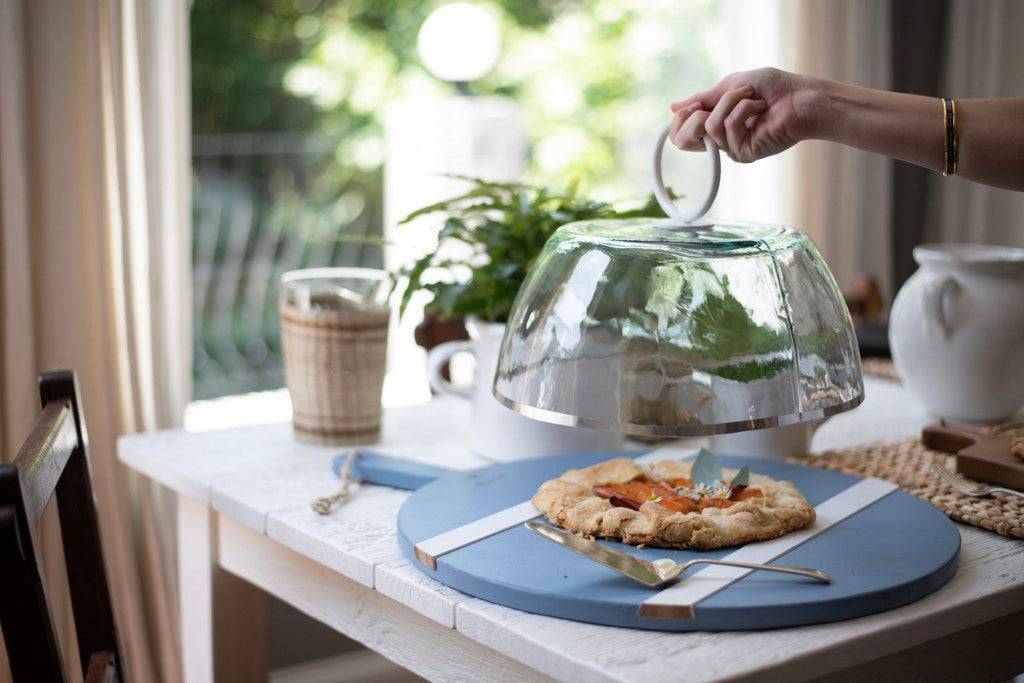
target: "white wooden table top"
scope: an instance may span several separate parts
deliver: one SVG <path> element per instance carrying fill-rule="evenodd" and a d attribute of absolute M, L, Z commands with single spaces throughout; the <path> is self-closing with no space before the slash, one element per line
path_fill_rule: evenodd
<path fill-rule="evenodd" d="M 175 430 L 121 437 L 118 456 L 126 465 L 307 557 L 430 618 L 441 629 L 454 629 L 475 641 L 554 678 L 565 680 L 674 680 L 684 671 L 699 672 L 695 680 L 716 680 L 755 675 L 786 678 L 798 667 L 802 677 L 823 676 L 869 658 L 880 657 L 1024 609 L 1024 543 L 961 524 L 962 547 L 959 571 L 947 585 L 916 603 L 880 614 L 836 623 L 759 632 L 661 633 L 584 624 L 521 612 L 466 596 L 431 579 L 402 556 L 396 538 L 396 516 L 408 492 L 369 485 L 358 487 L 353 498 L 325 517 L 311 511 L 310 500 L 338 490 L 330 461 L 345 448 L 316 446 L 295 442 L 288 422 L 197 433 Z M 439 399 L 427 404 L 386 410 L 382 440 L 375 450 L 461 469 L 487 464 L 465 449 L 469 410 L 464 400 Z M 813 452 L 916 435 L 932 419 L 907 396 L 896 382 L 867 377 L 864 405 L 826 421 L 813 438 Z"/>

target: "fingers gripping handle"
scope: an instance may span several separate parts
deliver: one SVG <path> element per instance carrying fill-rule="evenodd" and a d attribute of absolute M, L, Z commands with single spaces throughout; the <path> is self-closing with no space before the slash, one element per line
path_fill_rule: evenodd
<path fill-rule="evenodd" d="M 675 222 L 682 224 L 688 224 L 701 218 L 709 209 L 714 202 L 719 188 L 721 172 L 721 165 L 717 144 L 706 134 L 703 139 L 711 162 L 711 170 L 707 190 L 703 199 L 697 207 L 688 213 L 681 211 L 668 194 L 664 184 L 662 172 L 662 157 L 664 148 L 670 129 L 670 125 L 666 125 L 659 134 L 655 145 L 652 168 L 654 194 L 663 211 Z"/>

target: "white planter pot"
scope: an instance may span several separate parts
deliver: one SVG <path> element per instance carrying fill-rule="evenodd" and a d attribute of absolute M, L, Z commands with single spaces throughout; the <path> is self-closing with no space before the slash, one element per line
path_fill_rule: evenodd
<path fill-rule="evenodd" d="M 499 350 L 505 327 L 498 323 L 485 323 L 471 318 L 466 321 L 471 340 L 447 342 L 434 347 L 428 354 L 428 378 L 433 389 L 439 393 L 460 396 L 473 402 L 473 419 L 470 447 L 473 452 L 489 459 L 502 462 L 563 453 L 618 450 L 622 444 L 622 435 L 609 431 L 552 424 L 525 417 L 502 405 L 493 395 L 492 388 Z M 475 384 L 470 390 L 454 386 L 441 376 L 441 369 L 457 353 L 470 353 L 475 357 L 477 366 Z"/>

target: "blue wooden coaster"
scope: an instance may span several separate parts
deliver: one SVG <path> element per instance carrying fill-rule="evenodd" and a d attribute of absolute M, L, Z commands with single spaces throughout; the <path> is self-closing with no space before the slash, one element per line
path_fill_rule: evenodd
<path fill-rule="evenodd" d="M 525 611 L 586 622 L 667 631 L 766 629 L 835 621 L 885 611 L 917 600 L 944 585 L 956 572 L 961 538 L 954 524 L 937 509 L 898 489 L 778 558 L 775 563 L 818 568 L 832 576 L 833 583 L 826 585 L 775 573 L 755 571 L 700 603 L 693 619 L 639 617 L 639 605 L 657 592 L 551 542 L 518 525 L 438 557 L 436 570 L 430 570 L 415 559 L 414 545 L 530 499 L 541 483 L 571 470 L 630 453 L 571 454 L 547 457 L 446 474 L 414 491 L 398 515 L 398 538 L 404 554 L 429 576 L 466 594 Z M 818 505 L 859 482 L 859 478 L 835 472 L 774 461 L 717 456 L 724 466 L 737 468 L 750 463 L 754 472 L 793 482 L 812 505 Z M 651 548 L 644 549 L 603 541 L 621 550 L 652 560 L 667 557 L 680 562 L 697 557 L 722 558 L 736 548 L 701 553 Z"/>

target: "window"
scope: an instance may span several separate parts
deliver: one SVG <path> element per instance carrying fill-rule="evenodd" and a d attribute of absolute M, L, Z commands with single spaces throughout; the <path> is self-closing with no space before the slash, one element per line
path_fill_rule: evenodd
<path fill-rule="evenodd" d="M 388 174 L 417 158 L 437 157 L 439 147 L 419 138 L 420 150 L 388 146 L 387 113 L 407 102 L 459 98 L 455 87 L 428 74 L 416 54 L 416 34 L 431 6 L 411 0 L 338 2 L 331 0 L 297 0 L 285 3 L 195 0 L 191 12 L 193 95 L 194 398 L 202 399 L 282 387 L 276 282 L 284 270 L 323 265 L 381 266 L 386 261 L 381 238 L 407 239 L 391 226 L 401 213 L 385 205 L 396 196 L 424 204 L 423 183 L 389 183 Z M 655 133 L 668 118 L 669 102 L 708 86 L 729 70 L 778 61 L 778 3 L 747 0 L 654 0 L 637 5 L 627 0 L 560 2 L 505 0 L 484 6 L 498 21 L 502 34 L 501 56 L 492 72 L 465 87 L 472 97 L 515 103 L 525 132 L 521 166 L 526 181 L 563 188 L 571 184 L 601 200 L 637 200 L 649 194 L 649 161 Z M 718 211 L 732 218 L 757 218 L 741 208 L 778 203 L 778 170 L 727 169 Z M 700 191 L 703 160 L 694 159 L 684 168 L 666 167 L 667 181 L 684 195 Z M 487 172 L 488 151 L 475 150 L 474 163 Z M 509 152 L 497 134 L 490 155 Z"/>

